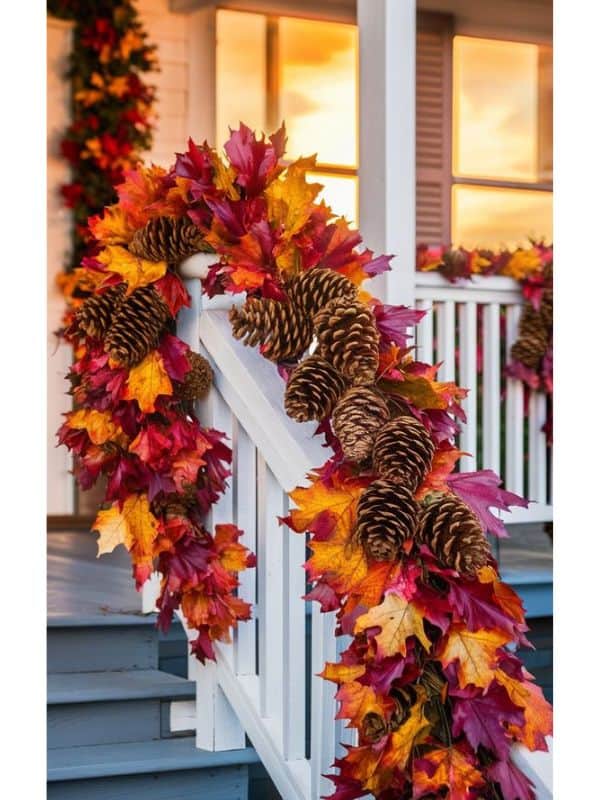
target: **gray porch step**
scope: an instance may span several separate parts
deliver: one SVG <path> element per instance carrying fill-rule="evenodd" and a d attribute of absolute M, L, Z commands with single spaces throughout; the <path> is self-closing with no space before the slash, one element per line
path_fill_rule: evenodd
<path fill-rule="evenodd" d="M 116 626 L 105 625 L 75 626 L 50 626 L 47 630 L 47 673 L 86 673 L 113 670 L 149 670 L 158 668 L 158 633 L 153 625 L 141 624 L 136 623 L 128 625 L 120 624 Z"/>
<path fill-rule="evenodd" d="M 61 673 L 48 675 L 48 683 L 47 702 L 49 706 L 60 704 L 73 704 L 150 699 L 192 699 L 196 696 L 194 682 L 154 669 L 110 671 L 80 673 Z"/>
<path fill-rule="evenodd" d="M 153 741 L 59 748 L 50 750 L 48 754 L 48 782 L 79 780 L 111 776 L 147 774 L 188 770 L 209 769 L 259 763 L 259 759 L 254 748 L 250 747 L 238 750 L 214 753 L 196 749 L 194 736 Z"/>

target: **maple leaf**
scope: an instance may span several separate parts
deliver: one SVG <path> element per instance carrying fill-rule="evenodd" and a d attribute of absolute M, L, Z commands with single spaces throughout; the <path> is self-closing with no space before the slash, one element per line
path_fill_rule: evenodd
<path fill-rule="evenodd" d="M 445 668 L 453 661 L 458 660 L 458 678 L 460 687 L 465 688 L 469 683 L 486 689 L 494 678 L 498 657 L 497 649 L 511 640 L 510 634 L 500 631 L 482 629 L 477 631 L 470 631 L 464 624 L 452 624 L 444 640 L 444 644 L 438 657 Z"/>
<path fill-rule="evenodd" d="M 535 789 L 534 785 L 524 773 L 510 759 L 507 761 L 499 761 L 487 768 L 487 775 L 489 779 L 499 784 L 504 800 L 535 800 Z"/>
<path fill-rule="evenodd" d="M 512 589 L 498 580 L 484 582 L 446 577 L 449 586 L 448 603 L 453 610 L 455 621 L 462 620 L 469 629 L 474 631 L 484 628 L 489 629 L 498 628 L 518 640 L 527 628 L 525 623 L 524 610 L 519 597 Z"/>
<path fill-rule="evenodd" d="M 125 446 L 128 438 L 123 431 L 122 427 L 113 421 L 110 411 L 100 411 L 93 409 L 80 409 L 66 414 L 67 422 L 67 426 L 72 429 L 86 431 L 92 443 L 96 445 L 101 445 L 109 441 L 113 441 L 122 446 Z"/>
<path fill-rule="evenodd" d="M 312 524 L 317 532 L 311 539 L 308 545 L 313 553 L 305 565 L 309 581 L 315 581 L 322 577 L 338 595 L 348 594 L 368 576 L 368 564 L 363 550 L 352 542 L 351 528 L 344 516 L 340 517 L 324 510 Z M 355 507 L 348 511 L 349 516 L 355 513 Z"/>
<path fill-rule="evenodd" d="M 508 534 L 502 520 L 490 512 L 490 507 L 509 511 L 511 506 L 527 507 L 529 501 L 513 493 L 500 488 L 501 478 L 491 470 L 481 470 L 483 471 L 458 473 L 448 476 L 448 484 L 451 490 L 463 500 L 474 512 L 480 520 L 484 530 L 501 538 L 506 538 Z"/>
<path fill-rule="evenodd" d="M 124 544 L 131 554 L 135 568 L 141 568 L 140 574 L 149 575 L 152 567 L 153 547 L 157 534 L 158 522 L 150 510 L 147 494 L 133 494 L 126 498 L 121 510 L 117 502 L 110 508 L 99 512 L 92 529 L 100 534 L 98 541 L 98 556 L 104 553 L 112 552 L 118 544 Z"/>
<path fill-rule="evenodd" d="M 265 192 L 267 201 L 269 218 L 276 228 L 282 228 L 281 234 L 284 240 L 292 237 L 304 226 L 309 219 L 313 203 L 323 187 L 320 183 L 307 183 L 306 176 L 307 171 L 316 169 L 316 154 L 307 158 L 300 158 L 288 166 L 283 176 L 271 182 Z"/>
<path fill-rule="evenodd" d="M 329 680 L 338 684 L 343 684 L 355 681 L 365 673 L 367 667 L 363 664 L 357 664 L 349 665 L 342 663 L 335 663 L 327 662 L 323 671 L 319 674 L 324 680 Z"/>
<path fill-rule="evenodd" d="M 478 746 L 483 746 L 500 758 L 508 757 L 513 740 L 506 731 L 509 724 L 519 726 L 523 725 L 524 719 L 523 711 L 512 703 L 504 687 L 494 682 L 484 694 L 474 689 L 464 690 L 458 695 L 452 694 L 452 735 L 457 737 L 464 733 L 469 743 L 476 753 Z"/>
<path fill-rule="evenodd" d="M 139 164 L 135 169 L 126 171 L 124 181 L 116 186 L 116 191 L 119 198 L 119 205 L 124 210 L 135 229 L 143 227 L 151 216 L 147 209 L 156 201 L 159 200 L 163 191 L 165 178 L 167 174 L 165 168 L 152 164 L 149 168 Z"/>
<path fill-rule="evenodd" d="M 132 224 L 122 208 L 117 205 L 105 207 L 102 215 L 97 215 L 90 218 L 88 222 L 89 227 L 92 234 L 96 240 L 106 245 L 125 245 L 129 243 L 135 231 L 135 227 L 131 225 Z"/>
<path fill-rule="evenodd" d="M 126 295 L 130 295 L 135 289 L 152 283 L 163 277 L 167 270 L 167 261 L 154 262 L 136 256 L 120 245 L 108 245 L 100 252 L 96 258 L 99 263 L 105 266 L 107 271 L 120 275 L 127 284 Z"/>
<path fill-rule="evenodd" d="M 148 413 L 155 412 L 155 400 L 161 395 L 172 395 L 173 389 L 171 381 L 166 371 L 163 360 L 157 351 L 152 351 L 141 362 L 130 370 L 125 390 L 124 399 L 137 401 L 141 411 Z"/>
<path fill-rule="evenodd" d="M 239 539 L 243 532 L 233 524 L 217 524 L 215 527 L 215 535 L 214 539 L 215 547 L 219 560 L 224 569 L 230 572 L 239 572 L 255 565 L 255 557 L 246 547 L 239 543 Z"/>
<path fill-rule="evenodd" d="M 416 636 L 420 641 L 426 650 L 430 649 L 431 643 L 425 632 L 423 624 L 423 615 L 414 603 L 395 593 L 388 593 L 381 604 L 372 608 L 368 612 L 357 619 L 355 627 L 355 633 L 360 633 L 370 628 L 378 627 L 382 630 L 375 635 L 378 659 L 400 653 L 405 657 L 407 652 L 406 641 L 410 636 Z"/>
<path fill-rule="evenodd" d="M 437 491 L 448 492 L 447 480 L 449 476 L 453 471 L 457 462 L 461 456 L 467 454 L 450 445 L 444 443 L 444 446 L 439 447 L 435 450 L 431 468 L 416 492 L 415 498 L 419 500 L 423 499 L 427 494 L 433 491 Z"/>
<path fill-rule="evenodd" d="M 334 516 L 348 533 L 355 522 L 357 500 L 364 488 L 360 483 L 342 480 L 334 474 L 331 484 L 327 484 L 315 474 L 308 475 L 312 482 L 309 487 L 297 487 L 288 494 L 297 507 L 290 512 L 290 525 L 297 532 L 303 532 L 311 529 L 311 525 L 322 512 L 327 511 Z"/>
<path fill-rule="evenodd" d="M 239 130 L 231 132 L 229 140 L 225 143 L 224 148 L 229 160 L 235 171 L 237 184 L 245 188 L 248 195 L 252 196 L 261 192 L 264 188 L 279 172 L 278 163 L 284 152 L 286 139 L 284 124 L 279 130 L 269 137 L 269 143 L 265 142 L 264 137 L 259 141 L 252 130 L 241 122 Z"/>
<path fill-rule="evenodd" d="M 370 686 L 361 684 L 356 681 L 348 681 L 341 686 L 335 696 L 341 705 L 335 719 L 348 719 L 348 727 L 360 728 L 362 721 L 366 714 L 374 712 L 384 717 L 387 709 Z"/>
<path fill-rule="evenodd" d="M 377 302 L 373 304 L 372 309 L 380 335 L 380 346 L 387 346 L 393 343 L 403 349 L 407 347 L 409 338 L 413 338 L 408 333 L 408 329 L 413 327 L 424 317 L 427 312 L 410 308 L 402 305 L 398 306 L 382 304 Z"/>
<path fill-rule="evenodd" d="M 548 747 L 544 738 L 552 733 L 552 708 L 546 700 L 540 687 L 528 680 L 522 680 L 508 675 L 502 670 L 496 670 L 495 679 L 505 688 L 511 700 L 516 706 L 523 708 L 525 725 L 521 726 L 511 726 L 510 730 L 517 740 L 522 742 L 530 751 L 540 750 L 547 751 Z"/>
<path fill-rule="evenodd" d="M 154 289 L 158 292 L 169 308 L 172 317 L 176 317 L 177 314 L 182 307 L 190 307 L 191 299 L 182 281 L 178 276 L 171 272 L 167 272 L 163 277 L 154 282 Z"/>
<path fill-rule="evenodd" d="M 447 800 L 473 800 L 474 795 L 469 790 L 482 786 L 485 782 L 483 776 L 468 757 L 455 747 L 432 750 L 423 758 L 416 760 L 413 771 L 413 782 L 414 796 L 418 798 L 431 792 L 437 797 L 442 786 L 448 787 L 448 792 L 445 796 Z"/>

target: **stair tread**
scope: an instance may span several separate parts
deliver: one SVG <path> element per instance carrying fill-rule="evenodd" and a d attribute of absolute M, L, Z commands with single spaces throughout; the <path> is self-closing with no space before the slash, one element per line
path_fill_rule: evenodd
<path fill-rule="evenodd" d="M 154 669 L 134 670 L 70 673 L 53 673 L 48 675 L 48 684 L 47 701 L 48 705 L 122 700 L 176 698 L 195 698 L 195 688 L 194 683 L 177 676 Z"/>
<path fill-rule="evenodd" d="M 256 763 L 261 761 L 253 747 L 237 750 L 218 752 L 210 752 L 196 749 L 194 736 L 142 742 L 82 746 L 52 749 L 48 753 L 48 782 L 93 778 L 118 775 L 140 774 Z"/>

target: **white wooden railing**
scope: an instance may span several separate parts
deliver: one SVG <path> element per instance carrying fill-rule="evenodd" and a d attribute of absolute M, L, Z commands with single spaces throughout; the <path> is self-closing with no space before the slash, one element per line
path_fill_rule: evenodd
<path fill-rule="evenodd" d="M 462 404 L 468 419 L 459 436 L 459 447 L 471 455 L 461 458 L 460 470 L 492 469 L 503 477 L 505 488 L 533 500 L 528 509 L 515 508 L 504 518 L 507 523 L 552 521 L 552 492 L 550 451 L 542 427 L 546 419 L 546 398 L 541 392 L 531 392 L 526 410 L 524 404 L 524 389 L 521 381 L 505 377 L 504 370 L 516 337 L 523 298 L 518 283 L 507 277 L 476 277 L 471 281 L 451 284 L 439 274 L 416 273 L 416 307 L 429 311 L 416 329 L 417 358 L 428 363 L 442 362 L 438 380 L 457 382 L 470 390 Z M 502 317 L 506 327 L 502 331 Z"/>
<path fill-rule="evenodd" d="M 244 543 L 257 554 L 257 568 L 242 573 L 239 595 L 254 606 L 253 620 L 241 624 L 231 645 L 216 645 L 217 661 L 203 666 L 190 656 L 187 675 L 196 682 L 196 702 L 175 702 L 171 708 L 171 730 L 196 729 L 197 747 L 211 751 L 239 749 L 245 745 L 247 735 L 284 800 L 314 800 L 332 792 L 332 784 L 322 775 L 330 773 L 334 759 L 343 755 L 342 742 L 354 743 L 352 731 L 345 730 L 343 721 L 336 721 L 335 686 L 317 676 L 327 661 L 333 661 L 348 642 L 334 636 L 334 614 L 323 614 L 301 599 L 306 590 L 303 563 L 306 558 L 306 538 L 278 525 L 277 518 L 288 514 L 288 491 L 304 481 L 305 474 L 328 457 L 313 423 L 298 424 L 287 417 L 283 408 L 283 384 L 273 365 L 232 338 L 226 310 L 215 304 L 200 313 L 200 282 L 191 276 L 202 276 L 207 257 L 198 255 L 186 262 L 184 274 L 193 305 L 179 316 L 178 335 L 209 358 L 215 371 L 215 384 L 207 401 L 198 410 L 202 422 L 227 433 L 233 448 L 233 473 L 227 493 L 214 508 L 209 525 L 232 521 L 244 530 Z M 519 763 L 536 784 L 540 800 L 550 798 L 551 762 L 547 757 L 533 762 L 526 751 L 518 750 Z M 148 611 L 154 604 L 156 585 L 150 581 L 145 590 L 145 606 Z M 186 630 L 191 640 L 196 633 Z"/>

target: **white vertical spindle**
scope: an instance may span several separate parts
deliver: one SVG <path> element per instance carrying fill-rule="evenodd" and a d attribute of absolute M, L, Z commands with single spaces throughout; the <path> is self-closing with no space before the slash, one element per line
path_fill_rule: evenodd
<path fill-rule="evenodd" d="M 438 379 L 442 381 L 454 381 L 455 375 L 455 344 L 456 338 L 455 305 L 454 301 L 447 300 L 439 305 L 437 316 L 437 360 L 442 362 L 438 375 Z"/>
<path fill-rule="evenodd" d="M 524 421 L 523 386 L 520 380 L 508 378 L 506 385 L 506 419 L 505 432 L 506 454 L 505 484 L 507 489 L 518 494 L 522 494 L 524 490 Z M 507 360 L 510 360 L 510 350 L 517 337 L 520 312 L 520 305 L 509 305 L 506 310 L 506 346 Z"/>
<path fill-rule="evenodd" d="M 311 623 L 312 638 L 311 667 L 311 763 L 312 797 L 317 798 L 331 792 L 331 782 L 321 776 L 331 773 L 336 751 L 336 728 L 334 718 L 336 709 L 335 686 L 332 682 L 323 680 L 316 674 L 322 672 L 326 662 L 334 662 L 336 657 L 335 618 L 334 612 L 321 613 L 314 605 Z"/>
<path fill-rule="evenodd" d="M 284 757 L 290 760 L 303 758 L 305 754 L 306 670 L 305 656 L 306 644 L 306 602 L 302 599 L 305 592 L 305 576 L 303 564 L 306 559 L 306 540 L 304 535 L 297 534 L 285 527 L 279 534 L 283 536 L 284 552 L 284 571 L 285 575 L 283 603 L 286 615 L 283 630 L 284 635 L 283 676 L 284 695 L 283 700 L 283 745 Z M 283 497 L 285 516 L 288 512 L 289 500 L 285 493 Z"/>
<path fill-rule="evenodd" d="M 276 737 L 282 745 L 283 696 L 283 638 L 284 616 L 283 608 L 284 582 L 283 536 L 277 518 L 283 515 L 283 496 L 281 487 L 261 456 L 257 460 L 257 478 L 258 532 L 257 551 L 259 623 L 259 703 L 261 716 L 271 719 Z"/>
<path fill-rule="evenodd" d="M 348 720 L 344 719 L 336 719 L 335 736 L 336 745 L 335 754 L 335 758 L 341 758 L 345 755 L 346 751 L 343 744 L 356 746 L 358 742 L 358 731 L 354 728 L 348 728 Z M 341 654 L 350 644 L 352 640 L 350 636 L 337 637 L 337 661 L 339 662 Z"/>
<path fill-rule="evenodd" d="M 546 452 L 546 438 L 541 429 L 546 419 L 546 399 L 544 394 L 540 392 L 531 392 L 529 403 L 529 499 L 545 505 L 547 501 L 547 475 Z"/>
<path fill-rule="evenodd" d="M 433 317 L 434 313 L 432 301 L 426 300 L 420 300 L 417 304 L 417 308 L 427 312 L 417 327 L 416 332 L 416 340 L 417 346 L 416 359 L 430 364 L 433 360 Z"/>
<path fill-rule="evenodd" d="M 500 470 L 500 325 L 499 304 L 494 302 L 484 306 L 483 333 L 484 365 L 483 386 L 483 462 L 484 468 L 491 469 L 499 474 Z"/>
<path fill-rule="evenodd" d="M 460 435 L 460 449 L 471 455 L 461 457 L 460 466 L 462 471 L 476 470 L 477 462 L 477 348 L 478 343 L 477 332 L 477 304 L 473 302 L 467 302 L 460 305 L 459 310 L 459 378 L 460 385 L 468 390 L 466 398 L 461 402 L 467 418 L 467 422 L 462 424 Z"/>
<path fill-rule="evenodd" d="M 251 552 L 256 553 L 256 449 L 240 422 L 234 419 L 233 431 L 234 451 L 233 475 L 234 518 L 238 527 L 244 532 L 243 543 Z M 240 585 L 238 593 L 241 598 L 253 606 L 253 618 L 239 625 L 236 634 L 235 667 L 237 675 L 252 675 L 256 673 L 256 621 L 255 616 L 256 590 L 256 569 L 252 568 L 241 572 L 239 576 Z"/>

